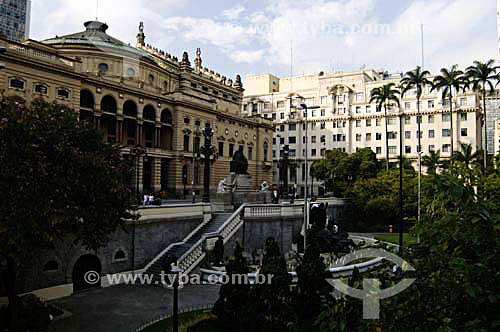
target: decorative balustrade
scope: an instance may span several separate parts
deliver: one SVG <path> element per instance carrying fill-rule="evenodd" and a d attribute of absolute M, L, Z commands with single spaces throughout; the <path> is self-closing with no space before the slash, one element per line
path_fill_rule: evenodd
<path fill-rule="evenodd" d="M 53 54 L 40 50 L 33 48 L 23 46 L 15 45 L 11 45 L 9 49 L 28 57 L 40 58 L 45 61 L 50 62 L 54 64 L 63 65 L 73 67 L 73 63 L 70 61 L 65 61 Z"/>
<path fill-rule="evenodd" d="M 245 218 L 251 219 L 278 218 L 288 218 L 299 217 L 303 216 L 303 205 L 299 204 L 289 205 L 266 205 L 246 205 L 244 213 Z"/>
<path fill-rule="evenodd" d="M 183 255 L 182 255 L 178 261 L 179 268 L 186 274 L 187 274 L 193 269 L 202 261 L 206 254 L 204 250 L 204 247 L 206 239 L 216 236 L 222 236 L 224 243 L 230 240 L 232 236 L 236 233 L 243 223 L 243 218 L 242 220 L 241 215 L 246 205 L 242 205 L 237 211 L 233 213 L 230 217 L 216 232 L 204 234 L 198 242 L 194 245 Z"/>

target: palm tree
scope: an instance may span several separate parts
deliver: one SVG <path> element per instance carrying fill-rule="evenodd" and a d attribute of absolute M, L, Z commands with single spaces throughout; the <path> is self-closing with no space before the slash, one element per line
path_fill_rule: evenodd
<path fill-rule="evenodd" d="M 385 130 L 386 152 L 386 166 L 387 172 L 389 169 L 389 161 L 388 138 L 388 123 L 387 110 L 388 104 L 392 102 L 396 103 L 399 108 L 400 102 L 398 96 L 401 93 L 396 89 L 394 89 L 395 85 L 394 83 L 389 83 L 371 90 L 371 96 L 370 103 L 375 102 L 377 103 L 377 107 L 381 108 L 384 107 L 385 121 Z"/>
<path fill-rule="evenodd" d="M 412 89 L 416 89 L 417 105 L 417 112 L 418 134 L 418 151 L 419 157 L 418 182 L 418 221 L 420 221 L 421 185 L 421 177 L 422 169 L 421 156 L 422 152 L 421 141 L 421 129 L 420 106 L 420 101 L 424 87 L 432 84 L 428 77 L 430 76 L 430 72 L 426 70 L 422 70 L 421 66 L 417 66 L 415 70 L 407 72 L 401 81 L 401 85 L 403 86 L 402 97 L 407 92 Z"/>
<path fill-rule="evenodd" d="M 436 172 L 441 166 L 441 159 L 440 150 L 436 150 L 438 151 L 432 151 L 427 155 L 423 156 L 422 161 L 422 165 L 426 167 L 429 174 L 436 174 Z"/>
<path fill-rule="evenodd" d="M 458 65 L 453 65 L 450 69 L 442 68 L 441 71 L 441 75 L 436 76 L 433 81 L 433 85 L 431 91 L 435 90 L 441 90 L 443 103 L 447 97 L 450 105 L 451 123 L 450 127 L 451 135 L 451 156 L 454 152 L 454 129 L 453 124 L 454 120 L 453 113 L 453 93 L 454 89 L 457 93 L 461 88 L 464 92 L 468 84 L 468 80 L 463 71 L 458 70 Z"/>
<path fill-rule="evenodd" d="M 496 74 L 498 67 L 494 65 L 496 61 L 492 59 L 484 63 L 478 61 L 474 61 L 473 65 L 468 67 L 466 70 L 466 74 L 471 82 L 473 91 L 482 93 L 483 110 L 484 132 L 484 142 L 483 146 L 484 152 L 484 170 L 486 170 L 487 164 L 487 120 L 486 103 L 486 99 L 487 89 L 490 93 L 494 89 L 493 85 L 493 81 L 497 81 L 500 79 Z"/>
<path fill-rule="evenodd" d="M 459 164 L 464 173 L 468 175 L 473 168 L 473 166 L 477 166 L 481 167 L 482 163 L 482 152 L 479 150 L 473 153 L 473 148 L 471 144 L 460 143 L 460 151 L 455 151 L 454 155 L 452 156 L 452 160 Z"/>

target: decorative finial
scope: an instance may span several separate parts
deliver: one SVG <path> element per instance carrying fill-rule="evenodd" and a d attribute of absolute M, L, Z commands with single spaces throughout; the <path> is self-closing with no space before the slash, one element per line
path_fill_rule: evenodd
<path fill-rule="evenodd" d="M 195 61 L 195 67 L 196 71 L 199 71 L 202 67 L 201 49 L 199 48 L 197 48 Z"/>
<path fill-rule="evenodd" d="M 184 70 L 188 70 L 186 71 L 192 70 L 190 60 L 189 62 L 189 57 L 188 52 L 184 52 L 183 55 L 181 63 L 181 69 Z"/>
<path fill-rule="evenodd" d="M 233 85 L 233 89 L 234 88 L 241 91 L 243 90 L 243 86 L 242 84 L 241 77 L 240 75 L 236 75 L 235 81 Z"/>
<path fill-rule="evenodd" d="M 140 48 L 144 47 L 145 46 L 145 42 L 144 25 L 142 21 L 141 21 L 139 25 L 139 31 L 137 35 L 137 47 Z"/>

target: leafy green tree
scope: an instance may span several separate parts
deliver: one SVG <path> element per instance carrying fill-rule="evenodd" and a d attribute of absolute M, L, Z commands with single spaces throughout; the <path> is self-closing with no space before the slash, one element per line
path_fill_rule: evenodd
<path fill-rule="evenodd" d="M 478 150 L 478 151 L 473 152 L 473 148 L 471 144 L 460 143 L 460 151 L 455 151 L 452 157 L 452 160 L 457 163 L 459 173 L 469 179 L 473 177 L 472 173 L 476 170 L 481 167 L 482 161 L 482 151 Z"/>
<path fill-rule="evenodd" d="M 285 332 L 289 331 L 289 322 L 294 319 L 290 300 L 291 295 L 290 293 L 291 277 L 288 272 L 286 262 L 280 251 L 278 244 L 273 238 L 267 238 L 265 252 L 261 269 L 259 273 L 266 276 L 272 276 L 271 284 L 252 285 L 248 306 L 252 311 L 249 316 L 253 318 L 252 321 L 255 325 L 254 331 Z"/>
<path fill-rule="evenodd" d="M 423 92 L 424 88 L 433 84 L 429 79 L 430 75 L 430 72 L 426 70 L 422 70 L 421 66 L 417 66 L 414 70 L 407 72 L 401 81 L 401 85 L 403 89 L 401 93 L 402 97 L 411 90 L 415 89 L 416 91 L 417 102 L 418 132 L 418 150 L 417 152 L 421 150 L 421 129 L 420 112 L 421 102 L 420 102 Z M 419 169 L 419 174 L 421 174 L 421 169 Z"/>
<path fill-rule="evenodd" d="M 327 190 L 332 191 L 337 197 L 344 197 L 346 193 L 347 188 L 351 185 L 358 179 L 366 179 L 376 177 L 380 171 L 381 165 L 377 158 L 375 153 L 369 148 L 363 148 L 352 154 L 349 154 L 336 150 L 327 151 L 324 159 L 314 162 L 311 167 L 311 172 L 315 178 L 322 178 L 326 180 Z"/>
<path fill-rule="evenodd" d="M 488 152 L 487 141 L 487 122 L 486 99 L 486 95 L 494 90 L 494 86 L 493 84 L 495 81 L 500 82 L 499 78 L 497 74 L 498 66 L 495 66 L 495 60 L 491 59 L 486 62 L 474 61 L 473 65 L 468 67 L 466 70 L 466 74 L 470 82 L 473 91 L 481 93 L 482 97 L 483 111 L 484 139 L 483 149 L 484 157 L 483 162 L 485 171 L 487 167 L 487 156 Z"/>
<path fill-rule="evenodd" d="M 352 222 L 348 226 L 351 231 L 359 231 L 363 232 L 376 231 L 387 231 L 389 225 L 399 223 L 399 171 L 395 170 L 391 170 L 387 173 L 382 174 L 375 178 L 357 181 L 349 190 L 347 194 L 347 208 L 352 214 Z M 410 218 L 416 216 L 417 186 L 417 180 L 414 170 L 408 170 L 404 167 L 403 172 L 404 216 Z"/>
<path fill-rule="evenodd" d="M 18 268 L 29 268 L 32 257 L 42 250 L 53 248 L 55 241 L 69 241 L 93 251 L 106 245 L 115 231 L 131 218 L 131 195 L 127 181 L 130 167 L 121 156 L 119 147 L 105 143 L 100 133 L 94 129 L 78 122 L 76 113 L 63 106 L 38 100 L 27 107 L 10 100 L 3 100 L 0 105 L 0 216 L 0 274 L 7 291 L 11 312 L 17 312 L 16 280 Z M 17 316 L 13 314 L 11 325 L 17 324 Z"/>
<path fill-rule="evenodd" d="M 293 327 L 296 331 L 305 332 L 310 332 L 318 330 L 317 322 L 323 307 L 326 303 L 331 303 L 333 299 L 330 294 L 333 288 L 325 280 L 330 276 L 326 270 L 326 266 L 320 254 L 320 249 L 317 238 L 318 229 L 314 226 L 307 231 L 307 237 L 306 248 L 302 262 L 296 269 L 298 280 L 293 296 L 293 305 L 296 322 Z"/>
<path fill-rule="evenodd" d="M 229 278 L 230 282 L 221 286 L 219 295 L 219 299 L 215 303 L 213 312 L 217 317 L 220 324 L 224 327 L 224 331 L 233 331 L 235 332 L 250 331 L 248 312 L 248 301 L 250 288 L 249 285 L 233 283 L 237 275 L 244 275 L 249 273 L 249 269 L 246 261 L 243 255 L 243 249 L 237 241 L 234 252 L 234 256 L 230 260 L 226 267 L 226 272 Z"/>
<path fill-rule="evenodd" d="M 438 169 L 441 167 L 442 163 L 441 159 L 440 150 L 436 150 L 438 151 L 430 151 L 430 153 L 422 158 L 422 165 L 427 168 L 427 173 L 435 175 L 436 174 Z"/>
<path fill-rule="evenodd" d="M 416 269 L 415 273 L 405 272 L 403 278 L 417 278 L 412 286 L 393 297 L 381 301 L 380 320 L 373 322 L 363 320 L 361 315 L 352 315 L 352 307 L 347 297 L 337 301 L 335 306 L 324 308 L 321 318 L 320 331 L 372 331 L 379 327 L 381 331 L 414 331 L 418 332 L 437 331 L 496 331 L 500 326 L 500 319 L 497 313 L 500 302 L 500 275 L 497 270 L 500 263 L 500 240 L 499 215 L 500 197 L 497 189 L 500 184 L 499 176 L 492 174 L 486 180 L 485 190 L 476 191 L 475 186 L 459 175 L 449 173 L 425 178 L 430 179 L 437 188 L 431 193 L 426 193 L 429 197 L 428 207 L 421 218 L 423 222 L 417 225 L 415 231 L 422 240 L 404 253 L 404 259 Z M 371 272 L 367 277 L 380 279 L 382 283 L 390 277 L 384 269 Z M 390 287 L 394 280 L 380 288 Z"/>
<path fill-rule="evenodd" d="M 394 103 L 400 108 L 400 101 L 398 97 L 400 93 L 399 90 L 395 89 L 395 83 L 390 83 L 376 88 L 372 89 L 371 94 L 370 103 L 376 102 L 380 110 L 383 106 L 385 115 L 385 131 L 386 153 L 386 169 L 388 172 L 390 160 L 389 156 L 388 133 L 388 124 L 387 109 L 389 104 Z"/>
<path fill-rule="evenodd" d="M 447 97 L 450 106 L 451 122 L 450 120 L 451 140 L 451 153 L 453 156 L 454 148 L 454 131 L 453 126 L 454 122 L 453 111 L 453 106 L 454 90 L 457 94 L 461 90 L 465 91 L 465 90 L 469 83 L 467 78 L 464 74 L 464 72 L 458 69 L 458 65 L 453 65 L 450 69 L 444 68 L 441 69 L 441 74 L 435 77 L 432 84 L 431 92 L 434 90 L 442 90 L 442 96 L 443 102 Z"/>

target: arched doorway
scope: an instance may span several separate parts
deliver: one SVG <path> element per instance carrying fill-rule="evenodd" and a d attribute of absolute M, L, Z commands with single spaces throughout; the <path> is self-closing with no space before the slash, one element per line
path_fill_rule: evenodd
<path fill-rule="evenodd" d="M 137 106 L 135 102 L 131 100 L 127 100 L 123 105 L 124 125 L 124 142 L 128 145 L 134 145 L 139 142 L 137 142 Z"/>
<path fill-rule="evenodd" d="M 93 124 L 93 116 L 95 105 L 94 97 L 92 93 L 88 90 L 85 89 L 80 91 L 80 120 L 81 122 L 85 122 L 91 124 Z"/>
<path fill-rule="evenodd" d="M 143 118 L 144 138 L 145 146 L 149 148 L 153 148 L 155 143 L 155 130 L 156 112 L 154 107 L 150 105 L 146 105 L 143 110 Z"/>
<path fill-rule="evenodd" d="M 101 263 L 97 256 L 89 254 L 87 254 L 80 257 L 76 262 L 73 268 L 72 274 L 73 288 L 73 292 L 77 292 L 89 289 L 101 287 L 101 282 L 100 278 L 102 270 Z M 96 279 L 96 276 L 99 276 L 99 279 Z M 94 284 L 93 280 L 97 280 Z"/>
<path fill-rule="evenodd" d="M 161 118 L 160 145 L 161 149 L 168 150 L 172 150 L 173 128 L 172 130 L 173 123 L 172 114 L 169 109 L 164 109 L 161 114 Z"/>

